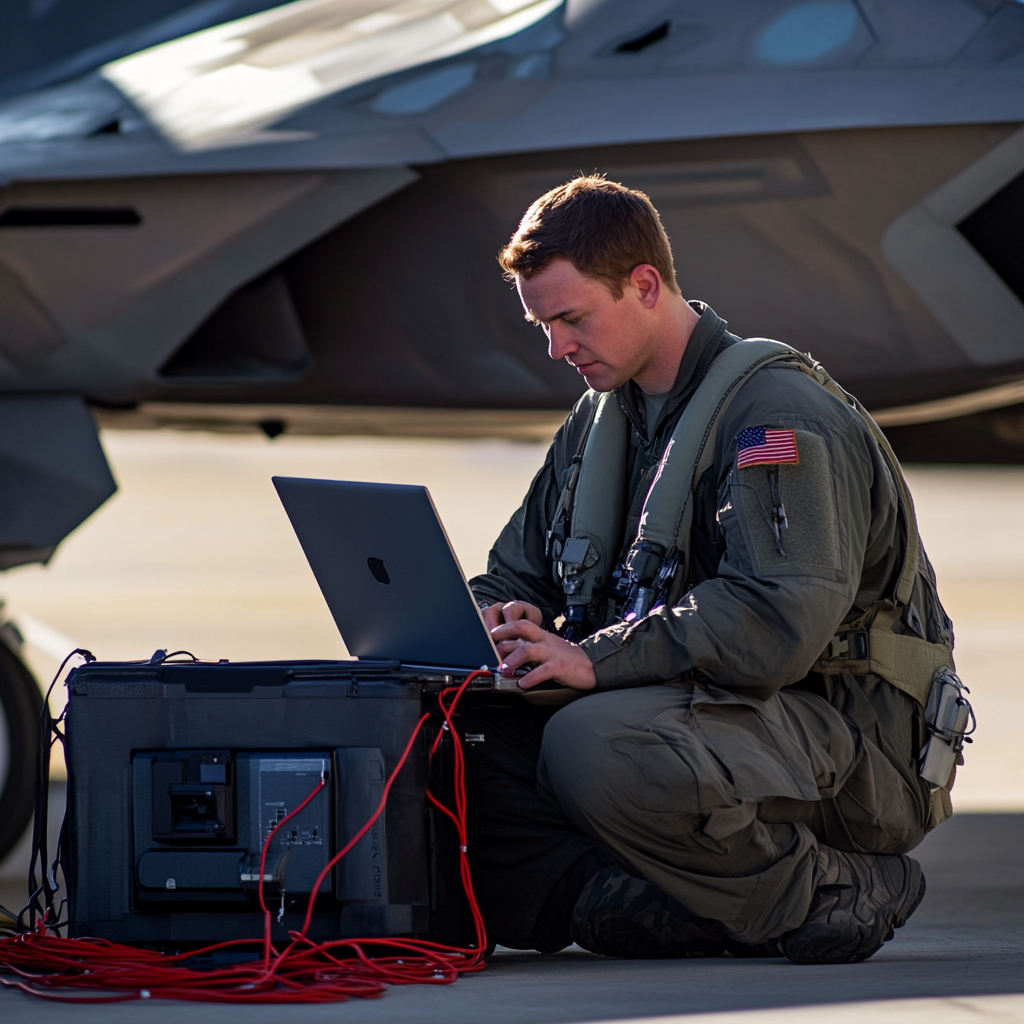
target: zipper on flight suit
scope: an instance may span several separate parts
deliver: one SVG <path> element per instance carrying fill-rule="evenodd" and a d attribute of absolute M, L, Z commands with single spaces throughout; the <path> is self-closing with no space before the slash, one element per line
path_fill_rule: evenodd
<path fill-rule="evenodd" d="M 784 505 L 781 498 L 779 478 L 779 468 L 777 464 L 768 466 L 768 479 L 772 505 L 772 528 L 779 554 L 786 558 L 786 553 L 782 541 L 781 533 L 788 529 L 788 522 Z"/>

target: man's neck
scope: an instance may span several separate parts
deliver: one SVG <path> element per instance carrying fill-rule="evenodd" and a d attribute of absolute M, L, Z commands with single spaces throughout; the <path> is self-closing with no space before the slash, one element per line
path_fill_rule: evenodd
<path fill-rule="evenodd" d="M 686 348 L 700 317 L 681 295 L 672 293 L 666 307 L 663 328 L 657 332 L 654 356 L 633 379 L 640 389 L 647 394 L 663 394 L 670 391 L 675 383 Z"/>

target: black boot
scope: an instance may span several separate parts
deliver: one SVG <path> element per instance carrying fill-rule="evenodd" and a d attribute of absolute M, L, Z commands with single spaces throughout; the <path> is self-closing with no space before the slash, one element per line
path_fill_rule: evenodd
<path fill-rule="evenodd" d="M 588 951 L 607 956 L 643 959 L 679 958 L 694 955 L 719 956 L 725 951 L 725 935 L 717 922 L 695 916 L 679 903 L 645 881 L 631 877 L 618 866 L 603 869 L 590 879 L 576 903 L 570 922 L 571 938 Z"/>
<path fill-rule="evenodd" d="M 925 895 L 925 880 L 920 864 L 907 856 L 847 853 L 819 845 L 814 894 L 809 915 L 802 925 L 781 939 L 782 950 L 791 961 L 803 964 L 860 963 L 875 953 L 914 912 Z"/>

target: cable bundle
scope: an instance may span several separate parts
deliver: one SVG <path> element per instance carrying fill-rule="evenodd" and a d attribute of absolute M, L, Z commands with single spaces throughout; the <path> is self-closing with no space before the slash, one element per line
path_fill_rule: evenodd
<path fill-rule="evenodd" d="M 378 998 L 389 984 L 450 984 L 461 974 L 481 970 L 487 943 L 483 920 L 472 886 L 467 855 L 465 765 L 461 743 L 451 717 L 469 684 L 484 671 L 470 673 L 459 687 L 440 693 L 438 703 L 445 720 L 429 751 L 432 760 L 446 731 L 453 738 L 455 809 L 446 807 L 428 790 L 428 800 L 451 820 L 458 832 L 461 881 L 472 913 L 476 935 L 476 947 L 460 948 L 423 940 L 384 938 L 342 939 L 316 943 L 307 938 L 317 891 L 330 870 L 353 848 L 383 812 L 390 792 L 430 714 L 422 715 L 387 781 L 378 808 L 356 835 L 331 859 L 313 884 L 302 929 L 290 932 L 290 942 L 279 951 L 271 941 L 271 913 L 264 900 L 263 879 L 267 852 L 275 833 L 306 806 L 326 783 L 323 777 L 303 801 L 270 831 L 262 848 L 258 899 L 265 921 L 263 938 L 225 942 L 173 956 L 93 938 L 68 939 L 50 932 L 48 911 L 32 929 L 11 937 L 0 937 L 0 971 L 15 978 L 0 977 L 0 985 L 53 1001 L 101 1003 L 153 998 L 232 1003 L 320 1003 L 346 1000 L 351 996 Z M 213 970 L 195 969 L 196 959 L 211 957 Z"/>

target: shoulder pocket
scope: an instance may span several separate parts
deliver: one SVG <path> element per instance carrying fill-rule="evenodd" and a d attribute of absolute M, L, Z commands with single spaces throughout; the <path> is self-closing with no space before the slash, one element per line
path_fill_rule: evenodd
<path fill-rule="evenodd" d="M 768 574 L 823 575 L 833 579 L 843 578 L 837 503 L 830 453 L 824 437 L 809 431 L 795 430 L 799 464 L 755 465 L 732 471 L 731 497 L 755 569 Z"/>

